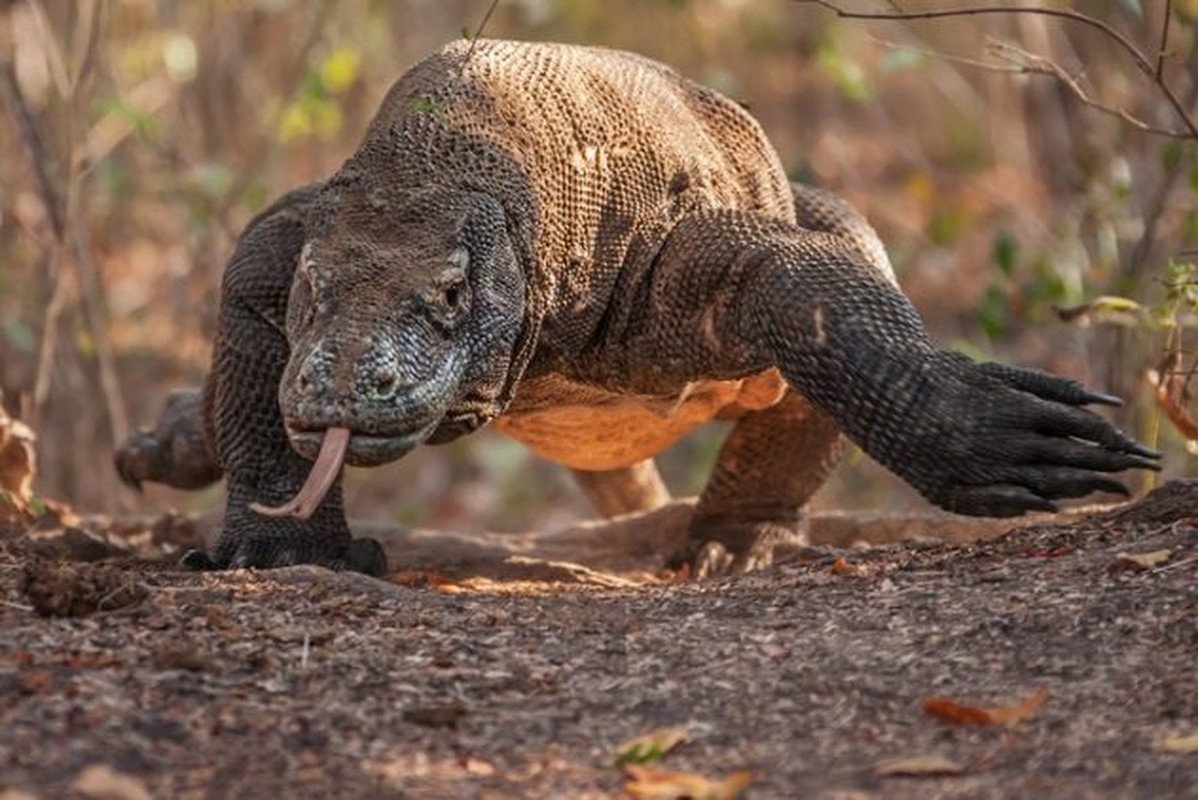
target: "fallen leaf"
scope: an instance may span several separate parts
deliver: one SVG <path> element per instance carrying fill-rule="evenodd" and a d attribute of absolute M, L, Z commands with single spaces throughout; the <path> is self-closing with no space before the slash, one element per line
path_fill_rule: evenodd
<path fill-rule="evenodd" d="M 122 774 L 103 764 L 95 764 L 83 769 L 72 784 L 71 788 L 76 792 L 89 798 L 96 798 L 104 800 L 151 800 L 151 795 L 142 782 L 128 775 Z"/>
<path fill-rule="evenodd" d="M 855 574 L 859 571 L 857 566 L 849 563 L 844 557 L 837 557 L 829 567 L 829 572 L 834 575 L 847 574 Z"/>
<path fill-rule="evenodd" d="M 734 773 L 722 779 L 714 780 L 697 774 L 668 771 L 646 766 L 630 764 L 624 767 L 631 780 L 623 787 L 627 793 L 640 800 L 735 800 L 753 780 L 752 774 L 746 771 Z"/>
<path fill-rule="evenodd" d="M 1161 748 L 1166 752 L 1177 754 L 1191 754 L 1198 753 L 1198 733 L 1186 735 L 1176 735 L 1165 738 L 1161 744 Z"/>
<path fill-rule="evenodd" d="M 495 766 L 488 762 L 469 756 L 459 759 L 459 763 L 464 770 L 471 775 L 484 776 L 490 776 L 494 774 L 496 770 Z"/>
<path fill-rule="evenodd" d="M 1115 556 L 1115 567 L 1146 570 L 1160 565 L 1168 561 L 1174 552 L 1170 548 L 1146 553 L 1132 553 L 1120 552 Z"/>
<path fill-rule="evenodd" d="M 941 776 L 962 774 L 965 770 L 963 766 L 949 759 L 939 756 L 916 756 L 912 757 L 890 759 L 878 762 L 873 769 L 874 773 L 879 776 Z"/>
<path fill-rule="evenodd" d="M 995 723 L 1010 726 L 1017 724 L 1031 717 L 1045 702 L 1048 696 L 1048 690 L 1041 688 L 1033 694 L 1013 704 L 993 707 L 988 710 Z"/>
<path fill-rule="evenodd" d="M 659 761 L 664 755 L 688 739 L 688 731 L 681 727 L 657 729 L 626 741 L 617 746 L 616 765 L 641 764 Z"/>
<path fill-rule="evenodd" d="M 1003 725 L 1012 726 L 1028 718 L 1043 705 L 1048 695 L 1047 689 L 1042 689 L 1020 701 L 1008 705 L 989 707 L 979 707 L 967 705 L 949 697 L 930 697 L 922 703 L 923 712 L 952 724 Z"/>
<path fill-rule="evenodd" d="M 924 700 L 922 707 L 923 711 L 927 714 L 953 724 L 972 724 L 985 725 L 994 724 L 991 716 L 986 709 L 965 705 L 954 699 L 946 697 L 934 696 Z"/>

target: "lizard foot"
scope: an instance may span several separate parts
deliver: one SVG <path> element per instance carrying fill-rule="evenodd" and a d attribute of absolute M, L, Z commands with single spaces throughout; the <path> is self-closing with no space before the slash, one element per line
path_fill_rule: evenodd
<path fill-rule="evenodd" d="M 669 567 L 675 569 L 689 566 L 692 577 L 699 579 L 746 573 L 771 567 L 782 551 L 807 546 L 806 519 L 788 523 L 769 521 L 707 518 L 696 519 L 691 528 L 687 543 L 666 562 Z"/>
<path fill-rule="evenodd" d="M 337 547 L 326 547 L 284 538 L 245 537 L 232 548 L 225 547 L 224 536 L 212 554 L 198 549 L 189 550 L 181 559 L 180 567 L 200 571 L 251 568 L 266 569 L 305 564 L 314 564 L 338 571 L 349 570 L 377 577 L 385 576 L 388 571 L 384 549 L 375 539 L 364 538 L 337 541 Z"/>

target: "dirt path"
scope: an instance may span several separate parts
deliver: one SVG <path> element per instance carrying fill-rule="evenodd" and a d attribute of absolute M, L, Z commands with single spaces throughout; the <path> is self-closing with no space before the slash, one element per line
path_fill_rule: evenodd
<path fill-rule="evenodd" d="M 663 759 L 661 767 L 716 778 L 747 769 L 753 775 L 749 798 L 1198 797 L 1198 752 L 1179 752 L 1198 731 L 1198 482 L 1172 484 L 1137 506 L 1066 524 L 1042 524 L 981 543 L 873 547 L 836 559 L 801 557 L 764 574 L 720 582 L 656 584 L 644 577 L 526 559 L 487 576 L 407 570 L 401 586 L 309 568 L 220 575 L 187 574 L 149 562 L 57 563 L 44 557 L 55 536 L 34 543 L 9 528 L 0 556 L 0 797 L 258 797 L 571 798 L 619 796 L 627 778 L 613 763 L 618 742 L 660 727 L 685 727 L 689 740 Z M 921 704 L 935 694 L 989 707 L 1015 703 L 1046 690 L 1045 703 L 1017 725 L 954 725 L 926 714 Z M 887 759 L 934 756 L 950 760 L 935 777 L 885 775 Z M 1118 554 L 1157 554 L 1141 565 Z"/>

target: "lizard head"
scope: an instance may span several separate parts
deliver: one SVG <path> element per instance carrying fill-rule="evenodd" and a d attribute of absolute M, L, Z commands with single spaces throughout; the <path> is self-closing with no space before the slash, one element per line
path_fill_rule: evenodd
<path fill-rule="evenodd" d="M 326 430 L 343 427 L 350 432 L 347 461 L 365 467 L 395 460 L 423 441 L 446 441 L 481 426 L 503 410 L 503 395 L 525 312 L 525 281 L 509 237 L 503 207 L 490 196 L 473 192 L 433 191 L 395 196 L 376 190 L 363 191 L 333 182 L 311 228 L 292 285 L 285 321 L 291 354 L 279 386 L 280 405 L 294 450 L 314 459 Z"/>

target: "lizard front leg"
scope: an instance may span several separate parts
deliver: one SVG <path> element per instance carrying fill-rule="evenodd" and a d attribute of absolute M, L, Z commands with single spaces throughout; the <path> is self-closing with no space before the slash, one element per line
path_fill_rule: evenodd
<path fill-rule="evenodd" d="M 655 262 L 646 317 L 630 333 L 628 344 L 636 353 L 652 354 L 652 363 L 706 377 L 737 376 L 776 366 L 790 385 L 868 453 L 941 507 L 964 515 L 1005 516 L 1056 508 L 1055 501 L 1101 491 L 1126 492 L 1108 473 L 1134 468 L 1155 469 L 1157 455 L 1082 406 L 1118 400 L 1088 391 L 1078 383 L 1041 372 L 973 361 L 962 354 L 939 349 L 930 341 L 913 306 L 876 266 L 867 263 L 860 250 L 833 233 L 812 231 L 754 213 L 722 210 L 696 213 L 680 221 L 664 243 Z M 804 454 L 773 454 L 770 469 L 793 470 Z"/>
<path fill-rule="evenodd" d="M 227 505 L 222 533 L 211 555 L 195 551 L 185 556 L 185 564 L 199 568 L 277 567 L 306 562 L 382 575 L 386 567 L 381 547 L 372 539 L 352 539 L 344 517 L 339 480 L 309 519 L 263 516 L 250 508 L 251 504 L 278 505 L 293 497 L 312 467 L 290 447 L 279 407 L 278 388 L 290 350 L 283 326 L 292 279 L 304 240 L 304 204 L 316 190 L 310 187 L 292 193 L 248 225 L 226 270 L 222 284 L 221 307 L 212 367 L 205 392 L 213 448 L 227 476 Z"/>

